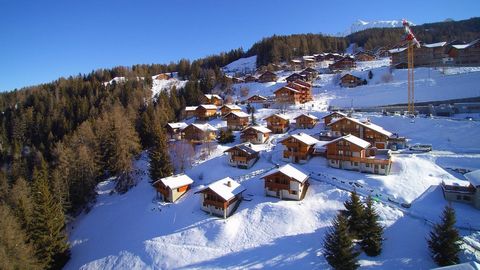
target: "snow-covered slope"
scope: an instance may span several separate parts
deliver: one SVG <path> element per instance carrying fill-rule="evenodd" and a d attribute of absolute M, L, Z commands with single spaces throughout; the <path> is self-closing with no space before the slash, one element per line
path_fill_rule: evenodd
<path fill-rule="evenodd" d="M 157 76 L 152 76 L 152 97 L 154 97 L 160 93 L 161 92 L 166 90 L 170 90 L 172 87 L 176 87 L 177 90 L 183 88 L 187 82 L 187 80 L 180 80 L 176 77 L 168 79 L 157 79 Z"/>
<path fill-rule="evenodd" d="M 344 36 L 370 28 L 390 28 L 403 27 L 402 22 L 401 20 L 386 20 L 370 21 L 358 20 L 352 24 L 349 29 L 344 32 Z M 411 25 L 416 25 L 414 24 L 410 22 Z"/>
<path fill-rule="evenodd" d="M 232 62 L 224 67 L 223 66 L 223 71 L 227 74 L 232 76 L 236 73 L 240 73 L 245 74 L 250 73 L 254 73 L 256 69 L 256 63 L 257 55 L 245 58 L 241 58 L 237 60 Z"/>

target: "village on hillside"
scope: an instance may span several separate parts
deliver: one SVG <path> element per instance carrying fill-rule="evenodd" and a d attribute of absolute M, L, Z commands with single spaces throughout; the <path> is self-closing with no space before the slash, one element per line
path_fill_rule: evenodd
<path fill-rule="evenodd" d="M 175 175 L 159 179 L 150 179 L 151 185 L 140 182 L 142 192 L 149 194 L 144 207 L 153 209 L 147 220 L 154 220 L 161 230 L 158 237 L 148 243 L 156 248 L 148 251 L 154 263 L 166 268 L 182 266 L 202 267 L 232 259 L 230 254 L 239 252 L 238 265 L 254 254 L 242 250 L 272 243 L 280 235 L 287 237 L 300 233 L 314 234 L 314 228 L 328 225 L 333 214 L 324 203 L 344 200 L 351 191 L 357 192 L 364 198 L 370 196 L 374 201 L 387 232 L 387 252 L 379 266 L 386 268 L 402 265 L 413 270 L 409 262 L 400 262 L 395 259 L 398 249 L 392 241 L 416 227 L 423 228 L 413 232 L 413 237 L 424 239 L 427 232 L 438 219 L 445 205 L 452 205 L 457 212 L 457 224 L 462 233 L 463 261 L 469 262 L 480 259 L 480 143 L 478 139 L 480 103 L 473 88 L 460 94 L 444 89 L 453 85 L 457 77 L 462 76 L 468 86 L 478 85 L 480 41 L 476 40 L 466 44 L 451 42 L 422 44 L 415 56 L 419 102 L 413 118 L 407 111 L 406 61 L 405 48 L 379 49 L 375 51 L 335 52 L 309 55 L 274 66 L 271 70 L 255 69 L 255 56 L 238 60 L 224 67 L 225 76 L 232 82 L 231 92 L 227 93 L 215 90 L 202 96 L 200 105 L 185 107 L 182 114 L 184 121 L 166 124 L 169 150 L 175 170 Z M 401 251 L 418 262 L 422 268 L 435 266 L 425 259 L 425 245 L 409 240 L 403 244 L 412 246 L 411 251 Z M 166 84 L 181 86 L 182 82 L 172 74 L 161 74 L 153 78 L 154 94 L 167 90 Z M 362 256 L 361 265 L 376 265 L 375 259 Z M 404 220 L 406 227 L 389 229 L 398 218 Z M 81 238 L 83 225 L 79 223 L 72 239 Z M 138 170 L 147 170 L 148 162 L 141 157 Z M 356 100 L 356 90 L 360 93 L 372 92 L 371 96 Z M 197 256 L 178 249 L 189 244 Z M 261 248 L 261 258 L 268 261 L 268 251 Z M 213 240 L 204 239 L 203 234 L 218 234 Z M 125 196 L 143 197 L 142 193 L 129 192 Z M 182 252 L 188 263 L 176 257 L 176 252 Z M 74 260 L 69 266 L 78 266 L 87 262 Z M 243 226 L 242 235 L 234 236 L 239 226 Z M 116 259 L 132 260 L 125 253 Z M 439 99 L 433 99 L 432 91 L 437 91 Z M 288 248 L 292 256 L 298 249 Z M 292 245 L 296 238 L 285 240 Z M 93 246 L 78 244 L 81 249 Z M 447 82 L 437 86 L 435 80 Z M 259 237 L 258 243 L 248 240 Z M 264 232 L 277 228 L 278 232 Z"/>

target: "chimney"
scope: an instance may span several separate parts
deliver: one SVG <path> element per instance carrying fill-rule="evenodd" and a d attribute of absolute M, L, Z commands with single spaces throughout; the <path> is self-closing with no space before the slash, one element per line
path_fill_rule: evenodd
<path fill-rule="evenodd" d="M 229 180 L 228 179 L 227 186 L 229 187 L 233 186 L 232 185 L 231 181 Z"/>

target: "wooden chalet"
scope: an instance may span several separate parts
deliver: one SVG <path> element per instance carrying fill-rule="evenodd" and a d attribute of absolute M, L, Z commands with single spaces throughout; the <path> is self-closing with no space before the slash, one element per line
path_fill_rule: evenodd
<path fill-rule="evenodd" d="M 242 143 L 244 144 L 239 144 L 224 151 L 224 153 L 228 154 L 227 162 L 230 166 L 237 167 L 243 169 L 247 169 L 253 166 L 259 158 L 259 152 L 253 149 L 251 143 Z"/>
<path fill-rule="evenodd" d="M 296 90 L 299 91 L 299 103 L 302 104 L 313 100 L 312 89 L 312 87 L 310 83 L 304 81 L 298 80 L 296 80 L 296 81 L 288 83 L 287 86 Z"/>
<path fill-rule="evenodd" d="M 191 185 L 194 181 L 188 176 L 184 174 L 178 174 L 180 175 L 175 175 L 160 179 L 154 182 L 153 185 L 156 188 L 157 194 L 163 201 L 170 202 L 174 202 L 180 198 L 183 195 L 190 189 Z"/>
<path fill-rule="evenodd" d="M 321 118 L 324 119 L 324 125 L 326 126 L 331 123 L 333 119 L 338 119 L 342 118 L 347 117 L 347 114 L 341 113 L 343 112 L 335 111 Z"/>
<path fill-rule="evenodd" d="M 355 60 L 354 58 L 347 56 L 346 56 L 330 65 L 329 64 L 329 69 L 333 71 L 344 70 L 346 70 L 351 69 L 356 67 Z"/>
<path fill-rule="evenodd" d="M 346 74 L 342 76 L 340 80 L 340 85 L 343 87 L 347 87 L 352 88 L 363 84 L 364 82 L 364 80 L 358 77 L 351 74 Z"/>
<path fill-rule="evenodd" d="M 297 59 L 293 59 L 291 60 L 290 61 L 290 65 L 292 70 L 297 70 L 301 68 L 302 66 L 302 60 Z"/>
<path fill-rule="evenodd" d="M 306 163 L 314 153 L 314 147 L 319 141 L 311 136 L 304 133 L 297 133 L 290 136 L 280 142 L 285 146 L 285 150 L 283 152 L 283 157 L 284 159 L 294 163 Z"/>
<path fill-rule="evenodd" d="M 225 178 L 212 183 L 206 187 L 196 192 L 197 193 L 201 194 L 201 209 L 209 214 L 214 215 L 221 217 L 225 219 L 231 215 L 237 208 L 241 202 L 243 198 L 242 194 L 246 189 L 240 184 L 229 177 Z"/>
<path fill-rule="evenodd" d="M 293 200 L 301 200 L 304 198 L 309 186 L 309 175 L 292 165 L 287 164 L 280 167 L 269 172 L 263 176 L 264 182 L 265 192 L 266 196 L 270 196 L 275 197 L 282 199 Z"/>
<path fill-rule="evenodd" d="M 303 56 L 302 59 L 302 65 L 304 68 L 307 67 L 312 67 L 316 64 L 315 57 L 313 56 Z"/>
<path fill-rule="evenodd" d="M 262 144 L 266 142 L 269 138 L 270 134 L 272 131 L 269 129 L 265 127 L 261 126 L 252 126 L 245 128 L 241 133 L 241 134 L 240 138 L 242 142 L 249 142 L 255 144 Z"/>
<path fill-rule="evenodd" d="M 252 82 L 256 82 L 257 80 L 258 79 L 254 76 L 252 75 L 248 75 L 244 78 L 244 82 L 247 83 Z"/>
<path fill-rule="evenodd" d="M 354 59 L 355 57 L 355 61 L 361 61 L 359 62 L 368 61 L 374 61 L 376 59 L 375 55 L 372 54 L 367 52 L 360 52 L 356 54 L 355 53 Z"/>
<path fill-rule="evenodd" d="M 197 106 L 187 106 L 183 111 L 183 117 L 187 119 L 193 117 L 197 116 L 196 115 L 196 112 Z"/>
<path fill-rule="evenodd" d="M 307 79 L 306 76 L 301 75 L 298 73 L 294 73 L 292 74 L 286 78 L 287 83 L 288 82 L 292 82 L 298 80 L 305 80 Z"/>
<path fill-rule="evenodd" d="M 223 100 L 219 95 L 213 94 L 204 94 L 202 98 L 202 103 L 205 104 L 209 104 L 217 106 L 221 106 L 223 104 Z"/>
<path fill-rule="evenodd" d="M 267 98 L 260 95 L 254 95 L 252 96 L 247 99 L 247 103 L 263 103 L 268 100 L 267 99 Z"/>
<path fill-rule="evenodd" d="M 216 139 L 217 133 L 217 129 L 209 124 L 208 123 L 204 124 L 201 124 L 193 123 L 184 128 L 182 134 L 183 139 L 192 143 L 200 143 L 213 141 Z"/>
<path fill-rule="evenodd" d="M 289 119 L 286 115 L 282 114 L 274 114 L 264 118 L 267 122 L 267 128 L 271 130 L 273 134 L 278 134 L 285 133 L 289 128 L 290 123 Z"/>
<path fill-rule="evenodd" d="M 156 80 L 168 80 L 172 77 L 170 75 L 166 73 L 161 73 L 163 74 L 159 74 L 156 76 L 155 77 Z"/>
<path fill-rule="evenodd" d="M 442 182 L 442 189 L 444 196 L 445 200 L 451 201 L 469 204 L 473 205 L 476 209 L 480 209 L 480 170 L 477 170 L 464 174 L 465 180 L 445 178 Z"/>
<path fill-rule="evenodd" d="M 241 111 L 239 113 L 237 110 L 226 115 L 224 118 L 227 122 L 227 126 L 229 129 L 236 130 L 241 130 L 248 126 L 249 122 L 249 114 L 246 113 Z"/>
<path fill-rule="evenodd" d="M 300 98 L 301 96 L 300 91 L 293 88 L 287 85 L 280 88 L 275 91 L 274 90 L 275 99 L 275 103 L 279 105 L 291 105 L 300 104 Z"/>
<path fill-rule="evenodd" d="M 327 53 L 323 55 L 323 61 L 337 61 L 342 59 L 343 57 L 343 56 L 337 53 Z"/>
<path fill-rule="evenodd" d="M 480 39 L 478 39 L 466 44 L 452 45 L 448 47 L 446 52 L 448 56 L 453 59 L 453 64 L 457 66 L 480 66 Z"/>
<path fill-rule="evenodd" d="M 233 76 L 232 81 L 234 84 L 240 83 L 244 83 L 245 82 L 244 79 L 236 77 L 234 77 Z"/>
<path fill-rule="evenodd" d="M 240 112 L 242 108 L 237 105 L 231 104 L 225 104 L 227 105 L 223 105 L 220 109 L 220 113 L 222 117 L 227 115 L 228 114 L 232 112 Z"/>
<path fill-rule="evenodd" d="M 368 120 L 360 121 L 360 120 L 348 117 L 345 117 L 333 122 L 328 125 L 334 135 L 339 137 L 351 134 L 359 138 L 368 142 L 375 147 L 379 149 L 383 149 L 387 148 L 388 143 L 389 139 L 393 134 L 390 132 L 385 130 L 381 127 L 372 123 Z"/>
<path fill-rule="evenodd" d="M 257 81 L 261 83 L 272 82 L 276 82 L 277 80 L 277 75 L 274 73 L 269 71 L 267 71 L 262 74 L 262 76 L 261 74 Z"/>
<path fill-rule="evenodd" d="M 167 123 L 166 127 L 165 125 L 167 135 L 169 139 L 174 140 L 181 140 L 182 138 L 182 132 L 184 128 L 188 126 L 186 123 L 182 122 L 177 122 L 179 123 Z"/>
<path fill-rule="evenodd" d="M 309 114 L 300 114 L 300 115 L 293 119 L 297 120 L 296 121 L 296 128 L 299 129 L 307 129 L 305 128 L 312 129 L 317 124 L 319 120 L 316 116 Z"/>
<path fill-rule="evenodd" d="M 318 75 L 318 71 L 312 68 L 309 67 L 300 72 L 300 75 L 305 76 L 306 80 L 309 81 L 313 81 Z"/>
<path fill-rule="evenodd" d="M 213 118 L 216 117 L 217 110 L 217 106 L 216 105 L 208 104 L 204 104 L 197 106 L 195 112 L 196 118 L 199 120 L 208 120 Z"/>
<path fill-rule="evenodd" d="M 335 168 L 378 174 L 388 175 L 390 171 L 392 162 L 391 159 L 390 150 L 384 149 L 379 149 L 372 147 L 370 143 L 353 135 L 350 134 L 345 136 L 340 137 L 325 144 L 327 151 L 327 155 L 328 165 Z"/>

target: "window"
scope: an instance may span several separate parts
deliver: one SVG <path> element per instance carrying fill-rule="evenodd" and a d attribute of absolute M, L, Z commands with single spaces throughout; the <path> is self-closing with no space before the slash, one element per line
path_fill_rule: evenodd
<path fill-rule="evenodd" d="M 385 169 L 385 165 L 381 165 L 381 169 Z"/>
<path fill-rule="evenodd" d="M 338 153 L 338 155 L 342 156 L 344 154 L 343 151 L 344 150 L 339 150 Z"/>
<path fill-rule="evenodd" d="M 291 189 L 290 194 L 295 195 L 297 195 L 297 191 L 293 190 L 292 191 Z"/>
<path fill-rule="evenodd" d="M 370 167 L 370 165 L 371 164 L 367 163 L 366 162 L 365 167 Z"/>
<path fill-rule="evenodd" d="M 462 198 L 462 196 L 461 195 L 457 195 L 456 198 L 457 200 L 461 200 Z"/>
<path fill-rule="evenodd" d="M 463 198 L 464 201 L 470 201 L 471 199 L 471 197 L 469 196 L 464 195 Z"/>
<path fill-rule="evenodd" d="M 354 162 L 354 165 L 357 166 L 358 166 L 358 162 Z"/>

